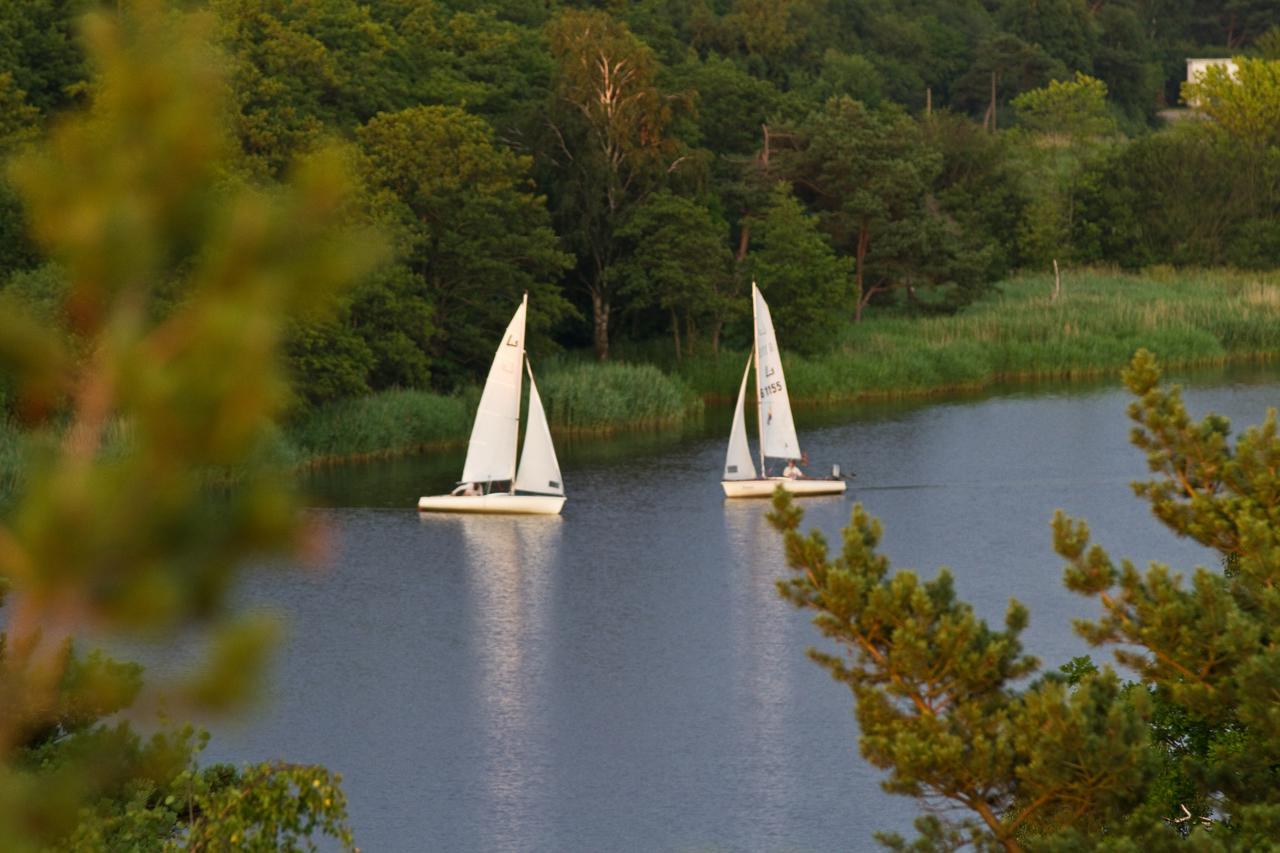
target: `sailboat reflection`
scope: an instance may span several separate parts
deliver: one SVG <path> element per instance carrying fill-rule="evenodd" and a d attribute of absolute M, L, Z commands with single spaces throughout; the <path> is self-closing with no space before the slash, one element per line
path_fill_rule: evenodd
<path fill-rule="evenodd" d="M 547 813 L 547 769 L 552 761 L 548 720 L 547 650 L 554 645 L 546 639 L 552 594 L 552 581 L 562 534 L 561 516 L 455 516 L 423 516 L 423 522 L 456 528 L 463 539 L 469 595 L 464 603 L 472 626 L 467 635 L 475 639 L 475 694 L 472 720 L 480 729 L 482 775 L 476 788 L 485 802 L 471 804 L 486 817 L 476 849 L 514 849 L 531 843 L 538 833 L 537 815 Z"/>
<path fill-rule="evenodd" d="M 768 521 L 760 503 L 726 502 L 725 519 L 731 565 L 729 582 L 736 663 L 734 694 L 742 713 L 741 749 L 749 757 L 747 778 L 743 780 L 744 807 L 764 823 L 784 827 L 797 793 L 804 788 L 803 772 L 796 765 L 797 752 L 788 742 L 797 737 L 792 716 L 796 708 L 792 676 L 805 646 L 796 629 L 796 615 L 778 594 L 775 582 L 786 575 L 781 538 Z"/>

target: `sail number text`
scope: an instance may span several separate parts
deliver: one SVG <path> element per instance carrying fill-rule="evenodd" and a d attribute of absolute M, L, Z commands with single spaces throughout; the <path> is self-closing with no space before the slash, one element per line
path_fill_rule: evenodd
<path fill-rule="evenodd" d="M 783 383 L 780 381 L 776 381 L 760 387 L 760 398 L 763 399 L 768 396 L 775 393 L 779 393 L 783 391 Z"/>

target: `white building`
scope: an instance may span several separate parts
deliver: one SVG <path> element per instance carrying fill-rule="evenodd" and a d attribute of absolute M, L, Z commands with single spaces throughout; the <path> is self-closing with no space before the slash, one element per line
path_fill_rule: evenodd
<path fill-rule="evenodd" d="M 1186 78 L 1187 82 L 1194 82 L 1205 73 L 1206 69 L 1213 66 L 1222 66 L 1226 68 L 1230 78 L 1235 79 L 1237 75 L 1237 65 L 1234 59 L 1228 58 L 1186 58 L 1187 74 Z M 1188 102 L 1189 107 L 1194 108 L 1198 105 L 1193 102 Z"/>

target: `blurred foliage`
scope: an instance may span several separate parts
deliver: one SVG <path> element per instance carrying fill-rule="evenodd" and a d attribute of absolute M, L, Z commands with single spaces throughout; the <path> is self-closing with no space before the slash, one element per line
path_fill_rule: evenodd
<path fill-rule="evenodd" d="M 887 773 L 883 787 L 934 806 L 916 825 L 921 837 L 911 844 L 894 835 L 881 838 L 892 850 L 954 849 L 958 842 L 989 850 L 1170 849 L 1184 840 L 1204 850 L 1252 850 L 1272 847 L 1280 814 L 1280 729 L 1275 712 L 1277 595 L 1275 591 L 1280 541 L 1280 444 L 1274 411 L 1232 443 L 1229 422 L 1216 414 L 1192 421 L 1176 387 L 1165 388 L 1153 354 L 1140 349 L 1126 373 L 1133 444 L 1146 454 L 1153 478 L 1133 485 L 1165 527 L 1218 553 L 1229 572 L 1197 568 L 1187 578 L 1156 562 L 1143 571 L 1127 560 L 1117 564 L 1090 538 L 1087 526 L 1059 512 L 1053 522 L 1055 550 L 1067 563 L 1063 578 L 1068 589 L 1098 601 L 1099 618 L 1075 622 L 1076 631 L 1094 646 L 1108 646 L 1136 682 L 1122 685 L 1114 670 L 1077 657 L 1058 672 L 1043 673 L 1019 643 L 1030 614 L 1011 600 L 1002 630 L 993 630 L 955 595 L 952 578 L 944 568 L 932 581 L 893 567 L 879 549 L 881 525 L 857 505 L 835 556 L 819 532 L 799 533 L 802 513 L 779 488 L 770 520 L 783 534 L 790 577 L 778 585 L 783 598 L 814 613 L 814 624 L 839 650 L 809 652 L 855 695 L 862 756 Z"/>
<path fill-rule="evenodd" d="M 0 525 L 0 575 L 8 591 L 0 665 L 0 833 L 7 849 L 157 849 L 167 846 L 301 850 L 312 832 L 326 832 L 351 847 L 338 781 L 321 768 L 274 765 L 200 772 L 192 768 L 202 741 L 189 728 L 140 738 L 127 723 L 103 721 L 132 706 L 141 720 L 162 704 L 175 713 L 229 711 L 253 693 L 275 631 L 271 625 L 228 615 L 225 595 L 246 559 L 304 551 L 312 542 L 283 477 L 258 461 L 291 394 L 280 354 L 290 317 L 323 316 L 336 293 L 370 270 L 379 256 L 378 239 L 348 225 L 349 182 L 341 155 L 319 150 L 300 160 L 288 184 L 255 186 L 231 176 L 235 151 L 226 104 L 225 63 L 211 43 L 212 19 L 138 0 L 109 15 L 89 15 L 81 26 L 92 71 L 83 109 L 64 115 L 46 136 L 12 161 L 8 177 L 22 198 L 34 240 L 50 264 L 12 279 L 0 317 L 0 354 L 31 444 L 22 479 Z M 76 651 L 71 638 L 174 640 L 203 645 L 202 658 L 176 683 L 143 682 L 139 667 Z M 233 468 L 240 480 L 232 491 L 211 490 L 210 481 Z"/>

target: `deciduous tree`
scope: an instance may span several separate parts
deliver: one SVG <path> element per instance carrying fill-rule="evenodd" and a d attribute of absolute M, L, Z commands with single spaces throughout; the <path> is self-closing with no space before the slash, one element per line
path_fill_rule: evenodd
<path fill-rule="evenodd" d="M 727 223 L 699 202 L 663 191 L 652 196 L 634 210 L 628 222 L 618 230 L 617 238 L 628 246 L 616 269 L 630 302 L 639 307 L 655 307 L 670 315 L 676 358 L 696 351 L 699 327 L 707 327 L 713 353 L 718 350 L 720 332 L 727 317 L 731 316 L 735 307 L 733 264 Z"/>
<path fill-rule="evenodd" d="M 597 359 L 609 357 L 609 321 L 618 284 L 612 268 L 619 254 L 614 232 L 634 206 L 660 186 L 666 173 L 679 167 L 675 142 L 667 133 L 672 103 L 656 88 L 658 65 L 651 51 L 622 24 L 603 11 L 565 10 L 548 24 L 547 30 L 556 64 L 554 131 L 558 144 L 556 169 L 562 185 L 555 204 L 559 229 L 578 256 L 577 274 L 589 296 L 592 314 L 592 339 Z"/>
<path fill-rule="evenodd" d="M 551 228 L 545 199 L 531 191 L 530 160 L 494 143 L 492 128 L 482 119 L 450 106 L 422 106 L 376 116 L 357 131 L 369 161 L 368 180 L 372 188 L 383 191 L 390 215 L 399 221 L 405 244 L 401 249 L 407 266 L 398 285 L 402 298 L 426 302 L 434 316 L 435 333 L 431 353 L 442 384 L 453 385 L 476 374 L 492 360 L 491 341 L 501 332 L 524 291 L 530 292 L 530 328 L 545 349 L 551 327 L 572 312 L 555 281 L 569 262 Z M 376 319 L 366 311 L 367 322 Z"/>
<path fill-rule="evenodd" d="M 769 301 L 772 317 L 788 350 L 813 353 L 829 348 L 832 335 L 854 302 L 850 259 L 838 257 L 815 217 L 807 213 L 784 182 L 774 187 L 765 211 L 751 229 L 751 249 L 744 264 L 744 272 L 754 278 Z"/>

